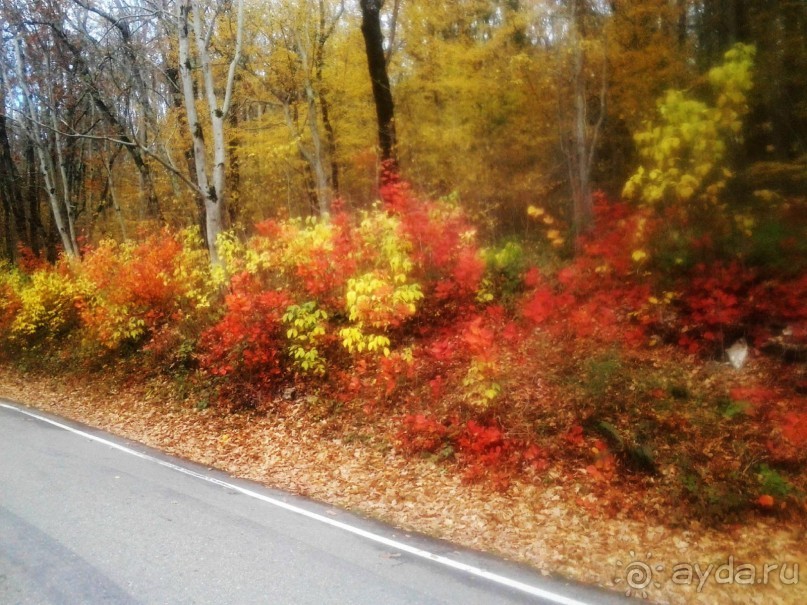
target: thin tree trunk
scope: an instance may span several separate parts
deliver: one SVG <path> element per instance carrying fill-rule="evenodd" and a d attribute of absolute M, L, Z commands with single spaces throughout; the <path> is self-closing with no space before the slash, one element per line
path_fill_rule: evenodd
<path fill-rule="evenodd" d="M 593 209 L 590 179 L 590 167 L 587 162 L 588 152 L 588 131 L 586 104 L 586 89 L 583 71 L 583 52 L 578 42 L 573 50 L 574 56 L 573 74 L 574 116 L 574 139 L 571 152 L 573 160 L 572 172 L 574 211 L 574 219 L 576 230 L 578 234 L 588 229 L 593 220 Z"/>
<path fill-rule="evenodd" d="M 207 46 L 209 36 L 203 35 L 201 12 L 197 3 L 190 0 L 183 0 L 177 4 L 178 13 L 180 74 L 185 105 L 192 137 L 198 186 L 204 198 L 206 237 L 212 265 L 220 264 L 216 243 L 218 236 L 223 230 L 223 209 L 226 191 L 226 142 L 224 134 L 224 124 L 231 107 L 235 75 L 241 54 L 244 16 L 243 0 L 238 0 L 237 15 L 236 44 L 234 55 L 230 63 L 224 89 L 224 99 L 219 107 L 211 60 Z M 213 156 L 212 179 L 208 175 L 205 143 L 201 123 L 196 110 L 190 54 L 190 37 L 192 19 L 196 51 L 203 80 L 213 142 Z"/>
<path fill-rule="evenodd" d="M 54 146 L 56 153 L 56 159 L 58 167 L 58 172 L 62 185 L 62 190 L 63 204 L 66 210 L 67 228 L 69 237 L 74 251 L 78 253 L 79 248 L 77 243 L 75 225 L 75 205 L 72 201 L 70 182 L 68 178 L 66 162 L 63 151 L 62 144 L 55 113 L 51 111 L 52 128 L 53 130 L 52 134 L 54 141 Z M 55 177 L 57 173 L 54 166 L 51 170 Z"/>
<path fill-rule="evenodd" d="M 37 181 L 36 155 L 32 142 L 26 141 L 25 157 L 27 180 L 27 186 L 26 197 L 28 213 L 28 228 L 30 236 L 30 246 L 35 255 L 39 256 L 43 244 L 47 247 L 47 239 L 45 229 L 42 221 Z"/>
<path fill-rule="evenodd" d="M 361 30 L 363 35 L 376 112 L 378 131 L 378 136 L 382 165 L 382 177 L 397 171 L 396 136 L 394 120 L 394 107 L 383 44 L 383 33 L 381 28 L 380 13 L 382 0 L 360 0 L 362 16 Z"/>
<path fill-rule="evenodd" d="M 606 88 L 605 59 L 603 59 L 602 85 L 599 97 L 599 111 L 596 122 L 591 125 L 588 113 L 588 92 L 584 70 L 584 48 L 581 32 L 584 24 L 578 0 L 573 0 L 570 4 L 569 33 L 568 43 L 572 53 L 571 91 L 573 108 L 571 143 L 566 153 L 573 196 L 573 215 L 575 231 L 578 235 L 590 229 L 593 224 L 593 200 L 591 178 L 598 138 L 604 117 Z"/>
<path fill-rule="evenodd" d="M 3 239 L 5 244 L 6 256 L 7 260 L 14 262 L 15 254 L 15 237 L 12 222 L 10 203 L 10 199 L 6 192 L 5 183 L 0 183 L 0 200 L 2 204 Z"/>
<path fill-rule="evenodd" d="M 203 131 L 196 109 L 196 103 L 190 57 L 190 47 L 189 34 L 190 26 L 189 13 L 192 9 L 188 1 L 178 4 L 179 16 L 179 52 L 180 66 L 179 73 L 181 79 L 186 113 L 193 143 L 193 154 L 195 167 L 196 179 L 204 204 L 205 236 L 211 261 L 215 265 L 219 264 L 219 260 L 216 245 L 216 239 L 221 230 L 220 212 L 216 191 L 209 186 L 207 170 L 206 150 Z"/>
<path fill-rule="evenodd" d="M 174 67 L 170 67 L 166 69 L 166 75 L 172 90 L 172 99 L 173 107 L 177 110 L 179 126 L 181 128 L 189 128 L 187 120 L 187 115 L 182 110 L 184 106 L 182 82 L 179 69 Z M 207 234 L 205 228 L 205 210 L 204 199 L 199 190 L 193 190 L 194 201 L 198 212 L 197 221 L 201 231 L 202 236 L 207 244 Z M 185 162 L 188 175 L 193 180 L 196 173 L 193 142 L 183 150 L 183 155 Z M 192 81 L 192 95 L 195 100 L 197 94 L 195 81 Z M 172 177 L 172 183 L 175 181 Z"/>
<path fill-rule="evenodd" d="M 330 29 L 326 29 L 326 20 L 324 0 L 319 0 L 319 29 L 317 41 L 315 61 L 316 65 L 315 76 L 317 83 L 320 113 L 326 137 L 327 154 L 330 159 L 330 168 L 331 188 L 333 193 L 338 196 L 340 187 L 339 178 L 340 169 L 336 156 L 336 142 L 335 131 L 330 118 L 330 107 L 323 77 L 324 55 L 325 45 L 333 29 L 333 25 Z"/>
<path fill-rule="evenodd" d="M 228 142 L 228 170 L 227 177 L 229 194 L 226 205 L 229 225 L 232 226 L 238 222 L 241 211 L 240 196 L 241 174 L 240 170 L 241 168 L 239 152 L 241 144 L 241 140 L 237 133 L 239 119 L 238 112 L 231 110 L 228 120 L 231 133 Z"/>
<path fill-rule="evenodd" d="M 310 153 L 304 153 L 309 161 L 314 174 L 317 200 L 317 211 L 320 216 L 326 217 L 330 210 L 330 200 L 331 192 L 323 158 L 324 151 L 318 122 L 317 99 L 310 76 L 309 67 L 310 58 L 306 44 L 307 38 L 307 20 L 306 23 L 306 31 L 302 34 L 294 33 L 298 55 L 304 68 L 303 85 L 307 110 L 306 118 L 311 138 L 312 149 Z"/>
<path fill-rule="evenodd" d="M 74 258 L 78 256 L 78 251 L 74 246 L 63 216 L 60 202 L 57 197 L 57 192 L 51 165 L 51 159 L 43 145 L 37 117 L 26 81 L 23 67 L 22 40 L 16 39 L 14 43 L 17 75 L 24 105 L 29 123 L 29 135 L 38 157 L 41 174 L 45 182 L 45 188 L 51 208 L 55 227 L 58 232 L 66 255 Z"/>
<path fill-rule="evenodd" d="M 121 208 L 118 201 L 112 174 L 112 166 L 115 158 L 114 156 L 108 161 L 110 162 L 105 161 L 104 166 L 107 176 L 107 183 L 110 199 L 120 228 L 123 241 L 128 239 L 125 222 Z"/>
<path fill-rule="evenodd" d="M 9 259 L 13 261 L 16 239 L 29 247 L 31 238 L 26 226 L 25 212 L 18 171 L 12 155 L 8 134 L 5 113 L 0 110 L 0 195 L 3 199 L 4 208 L 8 214 L 7 229 L 9 240 Z M 4 70 L 0 68 L 0 109 L 5 107 L 5 77 Z"/>
<path fill-rule="evenodd" d="M 61 28 L 53 24 L 48 24 L 59 39 L 71 53 L 75 61 L 76 67 L 88 85 L 95 106 L 107 120 L 113 126 L 118 130 L 118 137 L 132 158 L 138 171 L 141 183 L 141 193 L 144 199 L 147 215 L 162 222 L 162 211 L 156 193 L 150 168 L 144 157 L 139 144 L 132 139 L 127 133 L 119 118 L 111 110 L 108 103 L 100 95 L 98 88 L 92 85 L 93 79 L 92 75 L 80 48 L 74 44 Z"/>

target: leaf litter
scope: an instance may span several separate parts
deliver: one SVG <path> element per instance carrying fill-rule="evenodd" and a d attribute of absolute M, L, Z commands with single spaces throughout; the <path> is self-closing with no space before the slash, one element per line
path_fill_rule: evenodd
<path fill-rule="evenodd" d="M 704 603 L 794 604 L 807 602 L 807 583 L 788 584 L 797 564 L 799 571 L 807 569 L 807 528 L 795 518 L 760 517 L 743 524 L 708 527 L 692 519 L 685 525 L 660 523 L 657 518 L 638 519 L 615 503 L 614 510 L 598 507 L 590 493 L 582 496 L 579 478 L 551 471 L 541 481 L 513 480 L 507 490 L 491 490 L 488 484 L 463 482 L 462 477 L 432 460 L 407 457 L 382 439 L 347 439 L 332 437 L 323 423 L 306 422 L 293 406 L 282 407 L 272 414 L 241 413 L 229 415 L 213 409 L 199 410 L 171 396 L 171 383 L 163 378 L 151 379 L 148 384 L 122 384 L 113 377 L 96 377 L 91 383 L 77 376 L 23 375 L 7 366 L 0 366 L 0 396 L 160 449 L 170 454 L 389 523 L 405 531 L 419 532 L 529 565 L 544 575 L 554 575 L 615 590 L 658 603 Z M 753 564 L 759 576 L 753 586 L 708 578 L 699 589 L 697 576 L 689 583 L 672 580 L 675 565 L 717 569 L 730 563 L 734 566 Z M 626 585 L 630 563 L 653 566 L 652 584 L 640 590 Z M 765 583 L 759 582 L 764 564 L 789 564 L 784 584 L 775 570 Z M 631 499 L 626 492 L 623 502 L 627 510 Z"/>

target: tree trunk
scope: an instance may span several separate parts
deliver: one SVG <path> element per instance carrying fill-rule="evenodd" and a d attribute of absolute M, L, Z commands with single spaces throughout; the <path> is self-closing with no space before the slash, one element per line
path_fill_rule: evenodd
<path fill-rule="evenodd" d="M 229 225 L 232 227 L 238 222 L 241 212 L 240 195 L 241 173 L 241 166 L 239 152 L 241 144 L 241 140 L 237 133 L 239 119 L 237 111 L 231 111 L 228 120 L 231 133 L 228 142 L 228 165 L 227 180 L 229 184 L 228 190 L 229 194 L 226 205 Z"/>
<path fill-rule="evenodd" d="M 339 196 L 339 165 L 336 158 L 336 142 L 334 128 L 330 118 L 330 107 L 324 82 L 323 73 L 325 45 L 331 33 L 327 29 L 324 1 L 320 0 L 319 5 L 319 30 L 317 40 L 315 61 L 316 65 L 315 75 L 318 89 L 319 104 L 322 121 L 326 136 L 327 152 L 330 162 L 330 168 L 331 188 L 334 195 Z"/>
<path fill-rule="evenodd" d="M 55 227 L 61 240 L 65 254 L 69 257 L 78 257 L 78 250 L 74 245 L 64 219 L 60 202 L 58 198 L 52 164 L 52 160 L 47 150 L 44 146 L 39 127 L 39 118 L 34 107 L 26 81 L 23 66 L 22 41 L 18 39 L 14 41 L 17 76 L 25 109 L 30 125 L 30 130 L 28 134 L 38 157 L 40 170 L 45 183 L 45 188 L 51 208 Z"/>
<path fill-rule="evenodd" d="M 42 221 L 39 194 L 38 196 L 36 157 L 35 151 L 32 143 L 27 140 L 25 152 L 25 157 L 27 180 L 27 185 L 26 198 L 28 213 L 28 229 L 30 236 L 30 246 L 35 255 L 39 256 L 42 245 L 47 246 L 47 239 L 45 229 Z"/>
<path fill-rule="evenodd" d="M 309 71 L 310 57 L 307 46 L 308 37 L 301 34 L 295 34 L 295 43 L 297 52 L 304 67 L 303 74 L 303 86 L 306 103 L 306 119 L 308 124 L 312 147 L 310 152 L 304 151 L 300 142 L 300 150 L 307 158 L 314 173 L 317 203 L 317 213 L 324 217 L 328 215 L 330 208 L 331 189 L 325 165 L 323 144 L 318 121 L 317 98 Z M 314 66 L 316 72 L 319 66 Z"/>
<path fill-rule="evenodd" d="M 10 142 L 8 136 L 5 113 L 0 111 L 0 195 L 3 199 L 3 207 L 7 217 L 6 225 L 8 254 L 10 260 L 14 259 L 15 245 L 17 240 L 30 247 L 30 235 L 27 231 L 26 226 L 25 213 L 18 171 L 11 152 Z M 0 108 L 5 107 L 5 88 L 4 75 L 0 69 Z"/>
<path fill-rule="evenodd" d="M 168 67 L 166 70 L 166 76 L 172 91 L 172 103 L 174 108 L 177 109 L 179 126 L 182 130 L 189 128 L 187 120 L 187 115 L 182 112 L 184 105 L 182 83 L 180 75 L 180 69 L 175 67 Z M 194 201 L 198 211 L 197 222 L 202 235 L 207 245 L 207 235 L 205 229 L 205 222 L 204 218 L 205 210 L 203 197 L 198 190 L 193 190 Z M 196 170 L 195 165 L 193 142 L 186 146 L 183 152 L 187 173 L 190 179 L 195 179 Z M 196 82 L 192 81 L 192 95 L 195 100 L 197 93 L 195 83 Z"/>
<path fill-rule="evenodd" d="M 383 44 L 384 40 L 380 20 L 380 10 L 384 0 L 360 0 L 362 19 L 361 31 L 364 39 L 369 71 L 376 111 L 378 131 L 378 137 L 384 174 L 397 171 L 396 137 L 394 119 L 394 107 Z"/>
<path fill-rule="evenodd" d="M 207 36 L 203 33 L 201 12 L 197 3 L 190 0 L 183 0 L 177 4 L 177 14 L 179 33 L 179 47 L 180 73 L 185 107 L 192 138 L 198 188 L 204 200 L 205 216 L 205 232 L 212 265 L 220 265 L 216 244 L 218 236 L 223 230 L 223 209 L 226 191 L 226 144 L 224 127 L 232 102 L 232 95 L 236 70 L 241 54 L 244 15 L 243 0 L 238 1 L 237 16 L 236 45 L 234 55 L 230 63 L 224 88 L 224 98 L 220 107 L 213 75 L 213 68 L 207 46 L 214 23 L 210 25 Z M 209 124 L 213 141 L 213 156 L 212 179 L 208 175 L 206 149 L 202 126 L 196 109 L 191 60 L 190 40 L 191 20 L 194 34 L 196 52 L 203 81 L 209 117 Z"/>
<path fill-rule="evenodd" d="M 571 173 L 574 209 L 574 220 L 576 232 L 580 234 L 589 228 L 593 221 L 593 206 L 590 179 L 590 167 L 587 162 L 588 154 L 588 131 L 586 104 L 586 89 L 583 71 L 583 52 L 578 40 L 573 51 L 574 55 L 573 74 L 574 119 L 573 138 L 571 153 L 572 160 Z"/>
<path fill-rule="evenodd" d="M 3 238 L 5 250 L 5 255 L 8 260 L 13 262 L 15 257 L 15 241 L 16 239 L 12 223 L 10 196 L 8 195 L 5 182 L 0 182 L 0 204 L 2 207 L 2 217 L 3 231 Z"/>
<path fill-rule="evenodd" d="M 162 222 L 162 211 L 156 193 L 150 168 L 144 157 L 139 144 L 133 140 L 134 134 L 130 137 L 120 118 L 111 110 L 108 102 L 101 95 L 97 86 L 92 85 L 94 79 L 81 48 L 72 42 L 62 29 L 54 24 L 48 24 L 59 39 L 70 52 L 74 59 L 79 72 L 89 86 L 90 94 L 96 107 L 106 119 L 118 132 L 118 137 L 130 155 L 138 171 L 141 187 L 141 193 L 143 197 L 147 215 Z M 132 77 L 142 85 L 142 79 L 138 72 Z M 141 95 L 144 99 L 146 95 Z"/>
<path fill-rule="evenodd" d="M 585 61 L 583 40 L 584 18 L 578 0 L 571 0 L 570 7 L 568 42 L 572 55 L 571 94 L 572 98 L 571 141 L 566 153 L 573 199 L 573 216 L 575 231 L 578 235 L 590 229 L 593 224 L 593 200 L 591 184 L 591 177 L 598 137 L 604 117 L 606 85 L 605 61 L 603 65 L 602 83 L 599 98 L 599 112 L 596 121 L 592 123 L 588 111 L 588 91 L 584 66 Z"/>
<path fill-rule="evenodd" d="M 185 110 L 192 139 L 196 181 L 204 204 L 204 231 L 212 264 L 217 265 L 219 261 L 216 245 L 216 239 L 221 230 L 221 219 L 216 191 L 209 185 L 207 170 L 206 150 L 203 131 L 196 109 L 196 102 L 190 57 L 190 42 L 189 37 L 190 23 L 189 14 L 192 9 L 188 2 L 178 3 L 179 17 L 179 41 L 180 77 L 182 82 Z"/>

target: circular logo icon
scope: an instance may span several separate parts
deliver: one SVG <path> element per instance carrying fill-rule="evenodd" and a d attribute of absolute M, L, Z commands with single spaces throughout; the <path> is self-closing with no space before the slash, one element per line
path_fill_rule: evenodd
<path fill-rule="evenodd" d="M 625 593 L 626 596 L 638 596 L 645 599 L 648 598 L 648 587 L 661 588 L 661 583 L 654 579 L 654 573 L 664 571 L 664 566 L 660 564 L 653 566 L 647 561 L 652 559 L 652 553 L 646 553 L 644 560 L 638 558 L 633 550 L 629 554 L 632 560 L 625 564 L 621 561 L 617 561 L 617 565 L 619 569 L 613 581 L 616 586 L 624 582 L 627 587 Z"/>

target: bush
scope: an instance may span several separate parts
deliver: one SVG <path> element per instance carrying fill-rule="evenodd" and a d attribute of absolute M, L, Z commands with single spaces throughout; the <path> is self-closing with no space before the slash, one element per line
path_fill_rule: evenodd
<path fill-rule="evenodd" d="M 139 243 L 128 242 L 120 244 L 107 239 L 87 252 L 78 270 L 81 280 L 85 283 L 88 294 L 81 310 L 81 317 L 87 340 L 111 351 L 117 350 L 124 344 L 137 347 L 146 343 L 155 333 L 168 324 L 179 324 L 192 318 L 196 311 L 209 307 L 213 293 L 208 261 L 201 248 L 201 242 L 189 232 L 174 234 L 164 231 Z"/>
<path fill-rule="evenodd" d="M 10 339 L 19 345 L 35 346 L 46 342 L 50 343 L 58 340 L 80 326 L 80 316 L 79 309 L 82 305 L 86 294 L 85 284 L 78 282 L 68 261 L 62 261 L 55 266 L 36 271 L 28 278 L 17 282 L 18 303 L 14 303 L 16 312 L 10 327 Z"/>

